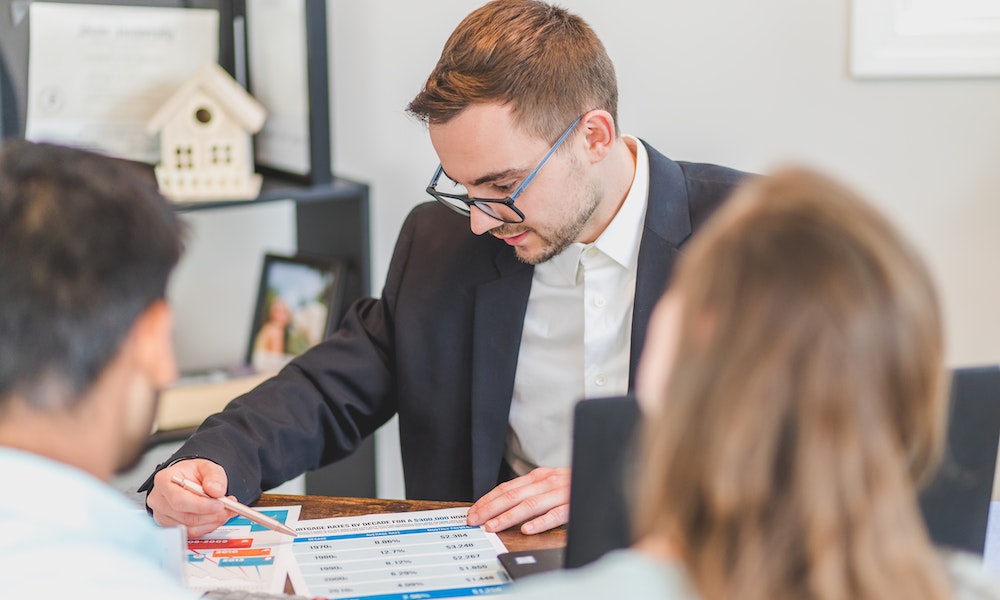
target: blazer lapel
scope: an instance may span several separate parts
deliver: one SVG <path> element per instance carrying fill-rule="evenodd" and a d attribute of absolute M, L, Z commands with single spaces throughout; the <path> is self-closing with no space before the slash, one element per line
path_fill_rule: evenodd
<path fill-rule="evenodd" d="M 675 262 L 680 253 L 679 246 L 692 234 L 692 229 L 687 188 L 683 172 L 677 163 L 672 161 L 643 142 L 649 157 L 649 195 L 643 234 L 639 252 L 632 324 L 629 376 L 629 390 L 633 391 L 638 358 L 644 344 L 647 325 L 652 311 L 670 279 Z"/>
<path fill-rule="evenodd" d="M 479 286 L 476 291 L 473 331 L 471 419 L 473 480 L 473 498 L 477 499 L 496 486 L 506 442 L 507 426 L 523 325 L 532 280 L 533 268 L 518 261 L 508 247 L 497 254 L 496 262 L 499 278 Z"/>

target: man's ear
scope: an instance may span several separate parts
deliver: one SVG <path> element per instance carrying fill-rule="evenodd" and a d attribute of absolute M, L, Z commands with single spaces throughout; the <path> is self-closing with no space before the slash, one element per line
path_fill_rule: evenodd
<path fill-rule="evenodd" d="M 172 340 L 173 320 L 172 313 L 166 300 L 161 299 L 152 304 L 140 314 L 134 325 L 133 330 L 139 367 L 145 372 L 155 389 L 163 389 L 177 378 L 177 369 Z"/>
<path fill-rule="evenodd" d="M 586 141 L 587 151 L 591 162 L 598 162 L 606 156 L 612 147 L 616 138 L 615 131 L 615 123 L 610 113 L 604 110 L 596 109 L 586 114 L 580 125 L 584 130 L 584 137 Z"/>

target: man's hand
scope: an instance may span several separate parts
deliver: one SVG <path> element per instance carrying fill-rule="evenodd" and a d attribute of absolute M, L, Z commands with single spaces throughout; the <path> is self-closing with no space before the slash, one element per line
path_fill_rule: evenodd
<path fill-rule="evenodd" d="M 523 522 L 520 531 L 525 534 L 537 534 L 567 523 L 569 514 L 570 478 L 571 469 L 567 468 L 550 468 L 540 467 L 524 475 L 501 484 L 479 499 L 468 511 L 467 521 L 470 526 L 483 525 L 487 532 L 501 531 Z"/>
<path fill-rule="evenodd" d="M 214 462 L 204 459 L 186 459 L 159 471 L 154 478 L 154 486 L 147 497 L 146 504 L 153 512 L 153 519 L 162 526 L 186 526 L 188 538 L 196 538 L 215 530 L 235 514 L 213 499 L 206 498 L 187 490 L 171 481 L 172 476 L 178 476 L 201 485 L 207 494 L 213 498 L 221 497 L 228 488 L 228 479 L 224 469 Z"/>

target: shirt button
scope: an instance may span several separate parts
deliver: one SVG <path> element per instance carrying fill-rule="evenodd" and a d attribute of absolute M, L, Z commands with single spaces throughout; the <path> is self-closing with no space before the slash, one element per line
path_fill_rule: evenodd
<path fill-rule="evenodd" d="M 603 374 L 600 374 L 595 377 L 594 382 L 597 386 L 602 386 L 606 385 L 607 381 L 607 377 Z"/>
<path fill-rule="evenodd" d="M 594 305 L 599 308 L 603 308 L 606 304 L 606 299 L 602 296 L 597 296 L 594 300 Z"/>
<path fill-rule="evenodd" d="M 598 252 L 599 252 L 597 248 L 593 246 L 590 247 L 586 249 L 585 255 L 590 258 L 597 256 Z"/>

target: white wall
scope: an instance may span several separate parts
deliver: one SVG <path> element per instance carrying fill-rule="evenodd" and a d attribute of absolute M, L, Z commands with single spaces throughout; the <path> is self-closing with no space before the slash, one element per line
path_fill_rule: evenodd
<path fill-rule="evenodd" d="M 843 179 L 881 206 L 919 246 L 935 272 L 944 295 L 950 331 L 949 361 L 955 364 L 1000 362 L 1000 315 L 1000 277 L 994 275 L 1000 256 L 1000 95 L 1000 79 L 856 81 L 848 75 L 849 17 L 847 0 L 786 0 L 610 3 L 598 0 L 575 0 L 561 3 L 588 20 L 601 36 L 617 66 L 621 91 L 620 120 L 624 131 L 641 136 L 673 159 L 713 162 L 761 172 L 789 160 L 805 161 Z M 478 1 L 430 0 L 418 3 L 335 0 L 330 4 L 335 171 L 372 183 L 373 282 L 382 282 L 397 231 L 408 209 L 427 197 L 422 191 L 437 161 L 422 125 L 405 116 L 404 109 L 430 71 L 450 30 Z"/>
<path fill-rule="evenodd" d="M 849 7 L 848 0 L 755 0 L 640 1 L 570 0 L 560 3 L 584 17 L 600 35 L 617 67 L 620 83 L 620 122 L 625 132 L 640 136 L 673 159 L 712 162 L 754 171 L 765 171 L 782 162 L 803 161 L 842 179 L 877 203 L 922 250 L 940 284 L 948 324 L 949 364 L 964 365 L 1000 362 L 1000 127 L 1000 79 L 856 81 L 848 75 Z M 405 115 L 404 109 L 434 65 L 448 33 L 479 1 L 442 0 L 406 1 L 336 0 L 329 2 L 333 98 L 334 172 L 372 184 L 373 287 L 379 293 L 396 235 L 408 209 L 426 199 L 423 190 L 437 162 L 423 126 Z M 402 495 L 395 461 L 388 461 L 380 474 L 380 495 Z M 391 436 L 381 435 L 380 461 L 393 453 Z"/>
<path fill-rule="evenodd" d="M 173 307 L 176 326 L 174 340 L 179 368 L 184 372 L 237 365 L 244 361 L 249 344 L 264 254 L 270 252 L 287 255 L 295 253 L 296 243 L 294 201 L 273 201 L 258 207 L 249 205 L 218 210 L 199 210 L 183 213 L 188 229 L 185 252 L 170 282 L 168 296 Z"/>

